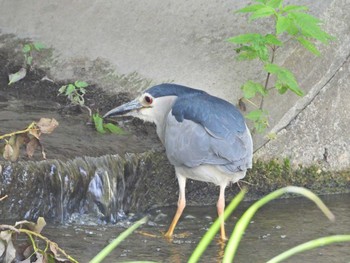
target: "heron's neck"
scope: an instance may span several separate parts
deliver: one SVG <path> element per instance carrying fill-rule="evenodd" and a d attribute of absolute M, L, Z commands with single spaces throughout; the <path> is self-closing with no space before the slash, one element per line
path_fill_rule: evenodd
<path fill-rule="evenodd" d="M 153 120 L 156 125 L 156 129 L 158 136 L 163 144 L 164 144 L 165 133 L 168 115 L 172 108 L 173 104 L 174 104 L 177 97 L 178 96 L 167 96 L 169 97 L 158 98 L 157 101 L 156 105 L 154 107 L 154 111 Z"/>

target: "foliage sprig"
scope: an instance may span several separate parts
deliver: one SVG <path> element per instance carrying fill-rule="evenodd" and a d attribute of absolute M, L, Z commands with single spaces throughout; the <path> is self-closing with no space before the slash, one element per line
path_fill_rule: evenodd
<path fill-rule="evenodd" d="M 242 34 L 228 39 L 228 41 L 239 46 L 235 49 L 238 61 L 259 59 L 262 63 L 262 70 L 266 72 L 265 82 L 261 83 L 249 80 L 241 86 L 243 93 L 243 97 L 240 102 L 242 106 L 242 99 L 249 101 L 256 96 L 260 96 L 260 102 L 256 109 L 247 114 L 246 118 L 252 120 L 256 131 L 260 133 L 264 132 L 268 125 L 268 113 L 264 108 L 264 98 L 269 95 L 270 90 L 275 89 L 281 94 L 285 94 L 288 90 L 299 96 L 303 96 L 304 94 L 297 81 L 294 75 L 290 70 L 275 63 L 275 59 L 276 51 L 283 46 L 289 40 L 295 41 L 301 45 L 316 56 L 320 56 L 321 53 L 315 43 L 318 41 L 324 44 L 328 44 L 334 38 L 321 29 L 322 21 L 308 13 L 308 7 L 300 5 L 284 5 L 283 0 L 254 0 L 255 3 L 238 10 L 237 13 L 250 13 L 249 21 L 265 18 L 272 18 L 274 22 L 274 31 L 268 34 L 252 33 Z M 274 83 L 271 83 L 271 76 L 273 76 Z"/>

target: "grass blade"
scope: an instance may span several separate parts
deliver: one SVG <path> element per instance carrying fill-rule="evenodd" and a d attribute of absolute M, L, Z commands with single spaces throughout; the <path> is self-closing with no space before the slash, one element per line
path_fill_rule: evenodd
<path fill-rule="evenodd" d="M 201 240 L 192 254 L 188 261 L 188 263 L 193 263 L 198 262 L 200 258 L 220 228 L 220 218 L 218 218 L 212 225 L 202 238 Z M 244 188 L 231 202 L 227 207 L 225 210 L 224 215 L 224 220 L 226 220 L 229 215 L 235 210 L 238 205 L 243 199 L 246 192 Z"/>
<path fill-rule="evenodd" d="M 299 245 L 284 252 L 278 255 L 267 262 L 268 263 L 277 263 L 282 261 L 298 253 L 299 253 L 319 247 L 330 244 L 338 242 L 350 242 L 350 235 L 334 235 L 332 236 L 324 237 L 313 240 L 310 241 Z"/>
<path fill-rule="evenodd" d="M 245 212 L 237 223 L 229 240 L 224 254 L 223 263 L 229 263 L 233 262 L 234 257 L 245 230 L 250 222 L 255 213 L 264 205 L 269 202 L 277 198 L 286 193 L 295 193 L 304 196 L 313 201 L 328 218 L 333 221 L 334 220 L 334 216 L 321 200 L 321 199 L 309 190 L 301 187 L 289 186 L 277 190 L 269 194 L 256 202 Z"/>
<path fill-rule="evenodd" d="M 138 221 L 122 233 L 108 245 L 95 256 L 89 263 L 97 263 L 102 262 L 103 259 L 108 255 L 125 239 L 134 231 L 143 224 L 147 222 L 147 217 L 145 217 Z"/>

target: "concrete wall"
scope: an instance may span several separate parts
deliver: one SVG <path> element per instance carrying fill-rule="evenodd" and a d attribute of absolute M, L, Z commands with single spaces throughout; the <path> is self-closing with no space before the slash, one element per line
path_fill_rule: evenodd
<path fill-rule="evenodd" d="M 225 41 L 228 37 L 247 32 L 269 31 L 271 27 L 268 21 L 247 23 L 247 16 L 233 13 L 233 11 L 246 5 L 249 1 L 208 1 L 204 0 L 188 1 L 152 0 L 148 1 L 126 0 L 78 0 L 70 1 L 0 0 L 0 29 L 2 34 L 10 33 L 22 38 L 29 38 L 53 48 L 53 55 L 51 63 L 51 75 L 58 79 L 72 79 L 83 78 L 91 82 L 98 82 L 105 90 L 125 91 L 125 85 L 113 85 L 113 77 L 107 81 L 106 74 L 136 76 L 137 80 L 147 80 L 155 84 L 160 82 L 171 81 L 203 89 L 236 104 L 241 95 L 240 86 L 248 79 L 260 79 L 265 77 L 260 71 L 257 63 L 235 61 L 233 46 Z M 348 103 L 349 93 L 346 88 L 349 84 L 350 26 L 349 0 L 316 1 L 306 0 L 296 3 L 310 6 L 312 13 L 325 21 L 324 29 L 338 38 L 328 47 L 320 47 L 324 55 L 319 58 L 314 57 L 302 48 L 288 44 L 283 51 L 277 54 L 278 61 L 295 73 L 302 88 L 308 93 L 305 97 L 300 98 L 291 93 L 280 97 L 273 96 L 265 102 L 271 114 L 270 125 L 271 130 L 278 133 L 278 139 L 267 143 L 261 148 L 266 141 L 260 136 L 255 136 L 256 149 L 260 148 L 256 155 L 260 157 L 291 156 L 295 162 L 309 164 L 322 159 L 327 147 L 326 167 L 334 169 L 349 167 L 349 140 L 346 134 L 349 108 Z M 126 85 L 131 92 L 137 92 L 137 85 Z"/>

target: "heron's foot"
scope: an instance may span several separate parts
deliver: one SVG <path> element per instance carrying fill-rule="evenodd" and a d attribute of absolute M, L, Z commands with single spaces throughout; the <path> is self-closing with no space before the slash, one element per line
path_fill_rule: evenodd
<path fill-rule="evenodd" d="M 158 235 L 151 233 L 143 231 L 135 231 L 135 233 L 148 237 L 156 238 L 160 238 L 161 236 L 162 235 Z"/>
<path fill-rule="evenodd" d="M 168 232 L 165 233 L 164 236 L 166 238 L 169 240 L 171 240 L 175 237 L 176 238 L 186 238 L 192 235 L 192 233 L 188 231 L 182 233 L 174 234 L 173 233 L 168 231 Z"/>
<path fill-rule="evenodd" d="M 173 235 L 177 238 L 186 238 L 192 235 L 194 233 L 192 233 L 188 231 L 185 232 Z"/>

